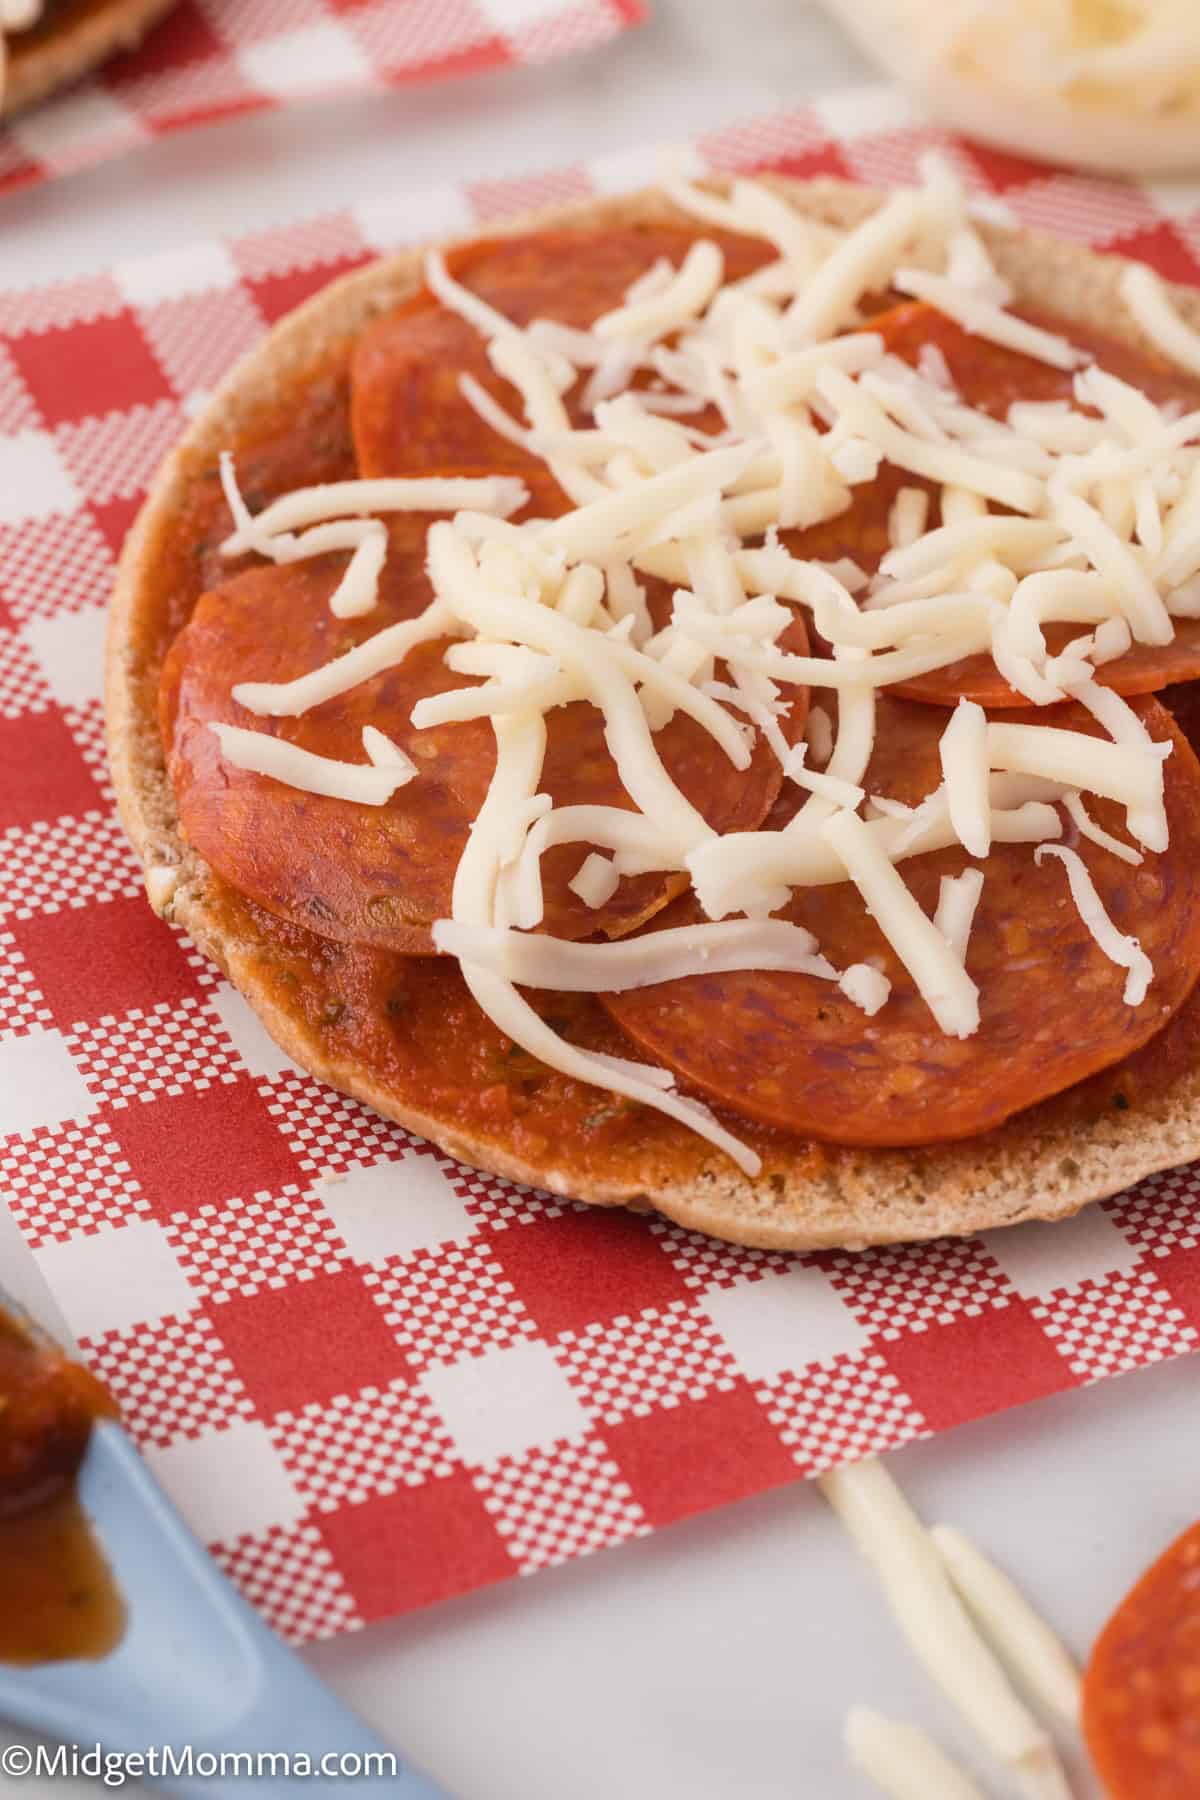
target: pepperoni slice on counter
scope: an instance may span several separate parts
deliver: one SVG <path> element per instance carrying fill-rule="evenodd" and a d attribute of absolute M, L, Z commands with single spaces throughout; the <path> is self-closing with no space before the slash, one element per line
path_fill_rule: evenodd
<path fill-rule="evenodd" d="M 424 290 L 362 334 L 352 364 L 352 419 L 359 469 L 363 476 L 401 475 L 478 465 L 496 470 L 523 471 L 543 464 L 487 426 L 460 393 L 460 376 L 469 372 L 518 419 L 523 416 L 518 394 L 491 369 L 480 332 Z M 724 249 L 726 280 L 741 278 L 770 259 L 772 252 L 760 241 L 669 226 L 627 225 L 589 231 L 558 230 L 471 244 L 451 258 L 450 269 L 463 284 L 521 327 L 540 317 L 583 329 L 620 304 L 629 286 L 662 257 L 677 266 L 700 235 L 713 237 Z M 721 429 L 714 415 L 690 419 L 705 429 Z M 577 423 L 590 423 L 576 404 L 572 410 Z"/>
<path fill-rule="evenodd" d="M 1200 1523 L 1191 1526 L 1140 1579 L 1102 1631 L 1085 1672 L 1082 1721 L 1088 1748 L 1110 1800 L 1186 1800 L 1200 1794 Z"/>
<path fill-rule="evenodd" d="M 981 1134 L 1017 1112 L 1126 1057 L 1154 1035 L 1187 998 L 1200 969 L 1200 764 L 1164 709 L 1146 699 L 1135 705 L 1154 738 L 1175 740 L 1165 771 L 1170 847 L 1135 868 L 1089 842 L 1079 845 L 1102 902 L 1119 931 L 1138 936 L 1156 971 L 1148 996 L 1136 1009 L 1122 1002 L 1125 973 L 1102 955 L 1071 902 L 1063 865 L 1049 857 L 1036 866 L 1031 845 L 994 845 L 984 867 L 985 881 L 965 961 L 980 990 L 981 1028 L 967 1040 L 943 1036 L 933 1025 L 928 1009 L 853 886 L 845 883 L 798 891 L 782 916 L 809 928 L 835 967 L 875 961 L 893 983 L 888 1004 L 869 1019 L 829 982 L 782 972 L 697 976 L 603 999 L 614 1019 L 651 1059 L 674 1070 L 689 1087 L 752 1118 L 820 1140 L 875 1146 L 920 1145 Z M 945 719 L 935 710 L 885 696 L 880 702 L 875 751 L 865 784 L 868 791 L 914 804 L 939 785 L 938 739 Z M 961 873 L 970 859 L 957 847 L 900 864 L 906 884 L 928 915 L 936 908 L 940 876 Z M 1032 721 L 1100 734 L 1083 709 L 1065 707 L 1024 715 Z M 1115 835 L 1125 835 L 1121 808 L 1088 798 L 1090 816 Z M 662 917 L 663 926 L 697 917 L 689 900 Z M 1078 842 L 1066 819 L 1063 844 Z"/>
<path fill-rule="evenodd" d="M 971 335 L 928 305 L 914 302 L 898 306 L 870 320 L 870 329 L 881 333 L 889 350 L 915 366 L 925 345 L 941 349 L 960 394 L 968 403 L 1001 419 L 1014 401 L 1067 401 L 1073 396 L 1073 374 Z M 888 546 L 887 515 L 900 485 L 924 487 L 931 497 L 930 525 L 939 521 L 935 488 L 885 465 L 876 482 L 856 489 L 848 512 L 807 532 L 783 534 L 792 554 L 830 560 L 847 554 L 873 574 Z M 1200 387 L 1167 364 L 1095 329 L 1040 314 L 1021 315 L 1089 350 L 1104 369 L 1141 388 L 1157 405 L 1176 399 L 1187 410 L 1200 409 Z M 1124 657 L 1097 670 L 1098 681 L 1124 694 L 1148 693 L 1200 675 L 1200 620 L 1177 620 L 1174 640 L 1167 646 L 1134 645 Z M 898 686 L 897 693 L 931 704 L 952 705 L 962 695 L 990 708 L 1024 707 L 1029 703 L 1006 683 L 988 655 L 981 653 Z M 1083 624 L 1048 627 L 1045 638 L 1053 654 L 1089 629 Z"/>
<path fill-rule="evenodd" d="M 454 871 L 495 769 L 494 737 L 488 721 L 469 721 L 418 731 L 410 723 L 411 708 L 422 698 L 473 683 L 444 666 L 445 639 L 415 647 L 400 665 L 292 720 L 253 716 L 230 697 L 237 682 L 289 680 L 323 664 L 388 625 L 417 614 L 431 599 L 422 550 L 428 519 L 414 515 L 394 522 L 379 605 L 364 619 L 336 620 L 327 604 L 346 559 L 252 568 L 203 596 L 165 661 L 160 692 L 162 726 L 184 834 L 220 875 L 269 910 L 328 937 L 417 954 L 431 950 L 429 925 L 449 912 Z M 421 772 L 381 809 L 314 795 L 228 764 L 209 725 L 217 721 L 266 730 L 319 755 L 363 762 L 362 728 L 374 724 L 412 755 Z M 718 744 L 691 718 L 678 712 L 654 737 L 660 756 L 679 788 L 717 831 L 754 829 L 769 812 L 782 783 L 778 762 L 759 737 L 748 770 L 736 771 Z M 682 890 L 686 877 L 650 875 L 624 879 L 602 909 L 589 908 L 567 887 L 588 852 L 587 845 L 563 845 L 544 860 L 545 929 L 566 938 L 629 932 Z M 603 716 L 580 701 L 547 714 L 548 744 L 541 788 L 557 805 L 631 805 L 605 744 Z M 803 734 L 808 696 L 799 689 L 782 727 L 791 742 Z M 788 628 L 788 646 L 803 654 L 807 641 L 799 618 Z"/>

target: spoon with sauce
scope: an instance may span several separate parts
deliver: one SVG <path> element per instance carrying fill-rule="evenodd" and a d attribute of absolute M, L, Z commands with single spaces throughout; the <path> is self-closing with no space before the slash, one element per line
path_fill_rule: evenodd
<path fill-rule="evenodd" d="M 80 1365 L 71 1363 L 12 1314 L 0 1310 L 0 1596 L 0 1662 L 29 1665 L 72 1658 L 94 1659 L 107 1655 L 120 1642 L 125 1626 L 125 1604 L 80 1504 L 75 1480 L 96 1419 L 116 1417 L 116 1409 L 103 1386 Z"/>
<path fill-rule="evenodd" d="M 326 1755 L 384 1758 L 364 1766 L 384 1772 L 358 1780 L 404 1800 L 447 1800 L 441 1789 L 399 1763 L 391 1747 L 337 1700 L 273 1634 L 226 1579 L 171 1506 L 118 1422 L 116 1407 L 102 1385 L 5 1300 L 0 1290 L 0 1716 L 65 1742 L 133 1754 L 164 1745 L 200 1752 L 306 1753 L 315 1769 Z M 155 1774 L 157 1791 L 209 1800 L 247 1793 L 246 1780 Z M 293 1777 L 265 1772 L 249 1783 L 257 1797 L 296 1793 Z M 347 1781 L 335 1774 L 304 1780 L 304 1791 L 342 1791 Z"/>

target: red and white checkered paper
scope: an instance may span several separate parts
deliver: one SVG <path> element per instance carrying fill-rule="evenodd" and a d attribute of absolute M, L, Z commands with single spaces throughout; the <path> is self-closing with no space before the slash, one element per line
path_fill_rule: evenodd
<path fill-rule="evenodd" d="M 150 1462 L 200 1534 L 273 1623 L 294 1640 L 332 1633 L 651 1531 L 673 1520 L 993 1411 L 1195 1349 L 1200 1329 L 1200 1180 L 1193 1169 L 1158 1177 L 1071 1222 L 910 1249 L 801 1257 L 729 1248 L 666 1223 L 581 1208 L 472 1172 L 290 1066 L 240 999 L 181 937 L 151 916 L 114 814 L 102 749 L 100 669 L 105 606 L 118 549 L 153 467 L 224 366 L 284 312 L 333 276 L 414 235 L 459 228 L 535 201 L 611 190 L 649 175 L 652 158 L 624 156 L 529 181 L 480 184 L 120 266 L 104 276 L 0 297 L 0 1125 L 0 1186 L 88 1358 L 110 1384 Z M 1174 277 L 1200 281 L 1200 197 L 1107 184 L 953 143 L 964 177 L 1018 220 L 1146 257 Z M 696 164 L 902 180 L 931 136 L 875 90 L 713 135 L 697 145 Z"/>
<path fill-rule="evenodd" d="M 646 18 L 645 0 L 182 0 L 136 50 L 117 57 L 66 93 L 0 127 L 0 194 L 120 155 L 174 131 L 310 99 L 432 81 L 512 65 L 539 64 L 565 54 L 597 47 Z"/>

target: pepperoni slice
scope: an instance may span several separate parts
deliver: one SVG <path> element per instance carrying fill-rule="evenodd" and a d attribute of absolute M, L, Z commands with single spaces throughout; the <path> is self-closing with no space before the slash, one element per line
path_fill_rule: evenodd
<path fill-rule="evenodd" d="M 1110 1800 L 1182 1800 L 1200 1794 L 1200 1522 L 1189 1528 L 1140 1579 L 1102 1631 L 1085 1672 L 1082 1721 L 1088 1748 Z"/>
<path fill-rule="evenodd" d="M 869 1019 L 831 984 L 780 972 L 698 976 L 604 999 L 614 1018 L 654 1061 L 665 1064 L 702 1093 L 755 1119 L 821 1140 L 876 1146 L 918 1145 L 972 1136 L 1128 1055 L 1151 1037 L 1186 999 L 1200 970 L 1200 764 L 1166 712 L 1151 700 L 1136 708 L 1155 738 L 1175 739 L 1165 773 L 1170 849 L 1134 868 L 1091 844 L 1080 845 L 1103 904 L 1120 931 L 1138 936 L 1156 971 L 1147 999 L 1135 1009 L 1122 1003 L 1124 973 L 1102 956 L 1069 898 L 1064 869 L 1051 858 L 1036 866 L 1029 845 L 993 845 L 967 954 L 967 969 L 980 987 L 981 1028 L 966 1041 L 942 1036 L 896 955 L 850 884 L 799 890 L 783 916 L 809 928 L 837 968 L 876 959 L 892 982 L 891 999 Z M 885 696 L 880 703 L 875 751 L 865 784 L 869 791 L 914 804 L 939 783 L 938 742 L 944 719 L 927 708 Z M 969 862 L 962 849 L 950 849 L 901 864 L 905 881 L 928 915 L 936 907 L 940 876 L 958 874 Z M 1030 721 L 1099 733 L 1083 709 L 1063 707 L 1028 715 Z M 1124 835 L 1121 809 L 1089 799 L 1091 815 L 1113 834 Z M 685 901 L 661 921 L 684 923 Z M 1061 842 L 1075 843 L 1069 820 Z"/>
<path fill-rule="evenodd" d="M 1002 419 L 1013 402 L 1071 400 L 1073 390 L 1071 373 L 972 336 L 927 304 L 908 302 L 870 320 L 871 329 L 880 332 L 889 351 L 915 366 L 925 345 L 940 349 L 962 397 L 970 404 Z M 888 546 L 888 512 L 900 485 L 923 487 L 931 496 L 930 525 L 938 523 L 937 490 L 886 465 L 875 483 L 855 489 L 852 505 L 843 515 L 809 531 L 784 535 L 793 554 L 828 560 L 847 555 L 873 574 Z M 1092 352 L 1104 369 L 1141 388 L 1157 405 L 1177 399 L 1187 411 L 1200 407 L 1200 387 L 1169 365 L 1095 329 L 1040 314 L 1021 315 Z M 1200 620 L 1178 620 L 1169 646 L 1134 645 L 1124 657 L 1097 670 L 1098 681 L 1126 695 L 1155 692 L 1168 684 L 1200 677 Z M 991 708 L 1024 707 L 1029 703 L 1001 677 L 989 655 L 981 653 L 898 686 L 897 693 L 926 703 L 951 705 L 962 695 Z M 1083 625 L 1048 627 L 1045 638 L 1053 654 L 1087 630 Z"/>
<path fill-rule="evenodd" d="M 1182 619 L 1175 621 L 1175 636 L 1170 644 L 1162 646 L 1135 644 L 1117 661 L 1096 668 L 1097 682 L 1126 696 L 1159 693 L 1169 684 L 1200 677 L 1200 620 Z M 896 693 L 928 704 L 952 706 L 960 696 L 975 700 L 990 710 L 1028 706 L 1028 702 L 1001 677 L 989 655 L 978 654 L 897 686 Z M 1044 635 L 1051 654 L 1058 654 L 1073 639 L 1087 632 L 1087 626 L 1047 626 Z"/>
<path fill-rule="evenodd" d="M 399 475 L 480 465 L 496 470 L 523 471 L 542 464 L 487 426 L 460 393 L 460 377 L 468 372 L 520 419 L 523 410 L 515 390 L 492 371 L 480 332 L 424 290 L 362 334 L 354 355 L 352 419 L 359 469 L 363 476 Z M 583 329 L 620 304 L 629 285 L 663 256 L 677 266 L 699 234 L 674 226 L 624 225 L 593 231 L 563 230 L 477 243 L 462 249 L 450 265 L 457 279 L 519 326 L 540 317 Z M 760 242 L 715 232 L 726 258 L 726 279 L 736 279 L 758 268 L 771 254 Z M 715 419 L 699 418 L 702 428 L 720 428 Z M 577 401 L 570 409 L 579 422 L 584 421 Z"/>
<path fill-rule="evenodd" d="M 891 508 L 902 487 L 921 487 L 930 493 L 929 526 L 938 523 L 938 497 L 932 486 L 887 463 L 881 466 L 875 481 L 852 487 L 850 504 L 833 518 L 802 530 L 784 529 L 779 537 L 791 554 L 801 559 L 834 562 L 847 557 L 868 574 L 874 574 L 890 546 L 888 523 Z"/>
<path fill-rule="evenodd" d="M 249 714 L 230 697 L 236 682 L 286 680 L 319 666 L 383 628 L 418 613 L 430 600 L 422 547 L 428 520 L 414 514 L 391 525 L 391 549 L 376 610 L 363 619 L 337 620 L 327 604 L 345 559 L 251 568 L 203 596 L 165 661 L 160 692 L 162 726 L 183 830 L 200 854 L 233 885 L 274 912 L 329 937 L 416 953 L 430 950 L 430 922 L 448 913 L 453 873 L 494 771 L 494 737 L 486 720 L 415 731 L 411 710 L 421 698 L 471 683 L 443 665 L 446 639 L 418 646 L 398 666 L 295 719 L 266 720 Z M 362 727 L 379 727 L 413 757 L 422 772 L 378 809 L 303 792 L 227 764 L 208 725 L 217 720 L 269 731 L 316 754 L 362 762 Z M 781 785 L 779 765 L 760 738 L 747 771 L 737 771 L 713 739 L 688 716 L 677 712 L 654 740 L 674 782 L 716 830 L 752 829 L 768 814 Z M 625 878 L 604 908 L 590 909 L 567 887 L 587 853 L 587 845 L 563 845 L 545 858 L 546 930 L 568 938 L 629 932 L 685 886 L 685 876 Z M 556 804 L 631 805 L 605 744 L 603 716 L 581 701 L 551 712 L 542 785 Z M 793 742 L 802 734 L 808 701 L 799 695 L 782 727 Z M 791 648 L 806 648 L 802 622 L 788 628 Z"/>
<path fill-rule="evenodd" d="M 954 384 L 967 403 L 1001 419 L 1015 401 L 1042 402 L 1073 399 L 1073 373 L 973 335 L 924 302 L 906 302 L 870 319 L 870 330 L 881 333 L 889 351 L 916 367 L 924 345 L 934 346 L 944 354 Z M 1117 337 L 1092 326 L 1035 310 L 1016 308 L 1015 315 L 1062 336 L 1091 355 L 1104 369 L 1141 390 L 1158 406 L 1179 398 L 1188 411 L 1200 404 L 1200 384 L 1187 378 L 1165 359 L 1140 350 Z"/>

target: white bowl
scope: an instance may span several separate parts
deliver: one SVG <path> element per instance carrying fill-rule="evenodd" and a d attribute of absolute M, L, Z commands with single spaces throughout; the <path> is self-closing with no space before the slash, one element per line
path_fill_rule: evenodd
<path fill-rule="evenodd" d="M 901 83 L 933 118 L 967 135 L 1019 154 L 1110 173 L 1166 175 L 1200 171 L 1200 110 L 1189 116 L 1156 119 L 1100 106 L 1075 104 L 1059 95 L 971 79 L 923 55 L 915 34 L 905 26 L 904 14 L 915 9 L 899 0 L 823 0 L 827 8 L 865 53 Z M 924 0 L 924 4 L 956 4 L 956 0 Z"/>

